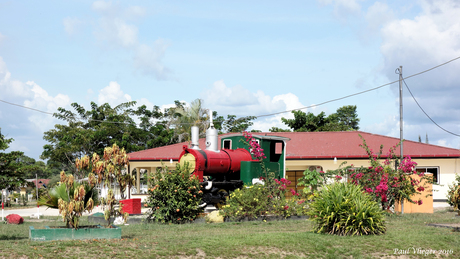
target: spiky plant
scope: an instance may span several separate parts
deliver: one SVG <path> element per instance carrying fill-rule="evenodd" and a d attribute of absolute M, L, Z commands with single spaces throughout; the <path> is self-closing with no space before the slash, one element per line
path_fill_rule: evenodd
<path fill-rule="evenodd" d="M 314 200 L 311 204 L 309 213 L 310 219 L 316 223 L 316 232 L 339 235 L 367 235 L 384 234 L 386 230 L 385 222 L 383 212 L 377 203 L 373 200 L 371 196 L 365 193 L 360 186 L 346 183 L 336 183 L 325 186 L 320 192 L 316 194 Z"/>
<path fill-rule="evenodd" d="M 90 174 L 88 178 L 88 183 L 75 183 L 72 175 L 66 175 L 65 172 L 61 172 L 61 183 L 50 190 L 48 196 L 44 196 L 39 199 L 39 205 L 44 205 L 53 208 L 59 209 L 59 212 L 62 217 L 64 222 L 66 222 L 66 227 L 78 229 L 79 225 L 79 219 L 85 211 L 87 212 L 91 212 L 95 205 L 95 199 L 97 202 L 97 191 L 94 187 L 96 182 L 93 174 Z"/>

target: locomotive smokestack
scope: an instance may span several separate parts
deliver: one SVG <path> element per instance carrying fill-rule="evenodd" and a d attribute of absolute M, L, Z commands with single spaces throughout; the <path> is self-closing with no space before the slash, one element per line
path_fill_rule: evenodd
<path fill-rule="evenodd" d="M 209 111 L 210 123 L 210 127 L 207 129 L 206 134 L 206 150 L 214 151 L 215 152 L 219 152 L 218 149 L 218 131 L 214 127 L 212 116 L 212 110 Z"/>
<path fill-rule="evenodd" d="M 192 126 L 191 129 L 191 149 L 194 149 L 199 150 L 199 127 L 197 126 Z"/>

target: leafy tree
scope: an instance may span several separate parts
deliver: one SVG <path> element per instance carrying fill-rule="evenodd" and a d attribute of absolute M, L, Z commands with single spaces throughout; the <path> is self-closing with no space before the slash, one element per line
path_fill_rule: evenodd
<path fill-rule="evenodd" d="M 234 133 L 246 131 L 249 127 L 253 125 L 253 124 L 252 120 L 256 119 L 256 116 L 248 116 L 237 118 L 237 116 L 235 115 L 227 115 L 227 119 L 225 120 L 223 116 L 216 117 L 216 119 L 214 119 L 214 124 L 216 128 L 217 129 L 222 133 Z"/>
<path fill-rule="evenodd" d="M 12 190 L 19 187 L 27 185 L 27 182 L 24 177 L 24 174 L 37 169 L 34 165 L 28 165 L 23 163 L 20 158 L 23 156 L 23 152 L 17 151 L 13 151 L 9 153 L 0 152 L 0 190 L 5 189 Z M 6 150 L 9 146 L 13 139 L 6 139 L 2 134 L 0 129 L 0 150 Z"/>
<path fill-rule="evenodd" d="M 23 177 L 26 179 L 35 179 L 36 177 L 41 178 L 48 179 L 56 175 L 60 176 L 59 175 L 60 172 L 59 169 L 54 168 L 50 165 L 54 165 L 51 163 L 49 164 L 42 161 L 37 161 L 34 159 L 24 155 L 19 158 L 18 157 L 18 161 L 22 162 L 24 165 L 33 166 L 33 170 L 24 173 Z"/>
<path fill-rule="evenodd" d="M 317 116 L 310 112 L 306 113 L 302 111 L 298 110 L 292 112 L 294 115 L 294 119 L 287 119 L 283 117 L 281 120 L 294 131 L 299 132 L 307 132 L 330 131 L 339 131 L 358 130 L 359 119 L 356 112 L 356 106 L 350 105 L 348 106 L 344 106 L 336 110 L 338 111 L 326 117 L 325 113 L 321 112 Z"/>
<path fill-rule="evenodd" d="M 276 127 L 273 127 L 269 129 L 269 132 L 290 132 L 292 131 L 288 129 L 284 129 Z"/>
<path fill-rule="evenodd" d="M 71 104 L 75 112 L 60 108 L 54 116 L 67 122 L 67 125 L 55 125 L 55 128 L 44 133 L 44 139 L 50 142 L 44 148 L 41 158 L 64 164 L 66 168 L 61 168 L 67 171 L 76 171 L 72 161 L 85 155 L 91 155 L 94 153 L 102 155 L 105 147 L 110 147 L 114 144 L 125 149 L 127 153 L 165 145 L 173 143 L 173 130 L 169 129 L 169 125 L 165 120 L 168 116 L 160 112 L 159 106 L 154 106 L 152 110 L 148 110 L 145 105 L 141 106 L 136 110 L 132 108 L 137 102 L 128 102 L 112 107 L 107 103 L 99 106 L 95 103 L 91 101 L 91 109 L 87 110 L 79 104 L 75 103 Z M 139 126 L 134 122 L 137 117 L 141 122 Z"/>

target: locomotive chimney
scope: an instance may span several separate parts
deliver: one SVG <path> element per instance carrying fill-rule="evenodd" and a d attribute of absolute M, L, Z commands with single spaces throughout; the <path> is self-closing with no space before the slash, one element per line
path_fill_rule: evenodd
<path fill-rule="evenodd" d="M 218 131 L 214 127 L 212 116 L 212 112 L 210 109 L 209 113 L 210 121 L 210 127 L 207 129 L 206 134 L 206 150 L 215 151 L 213 152 L 218 152 Z"/>
<path fill-rule="evenodd" d="M 191 129 L 191 149 L 200 150 L 199 145 L 199 127 L 197 126 L 192 126 Z"/>

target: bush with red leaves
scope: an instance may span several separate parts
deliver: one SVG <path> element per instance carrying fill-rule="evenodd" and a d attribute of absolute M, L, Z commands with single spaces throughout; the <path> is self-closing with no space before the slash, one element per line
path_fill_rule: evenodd
<path fill-rule="evenodd" d="M 10 224 L 22 224 L 24 221 L 24 219 L 20 216 L 17 214 L 11 214 L 7 216 L 6 215 L 7 222 Z"/>

